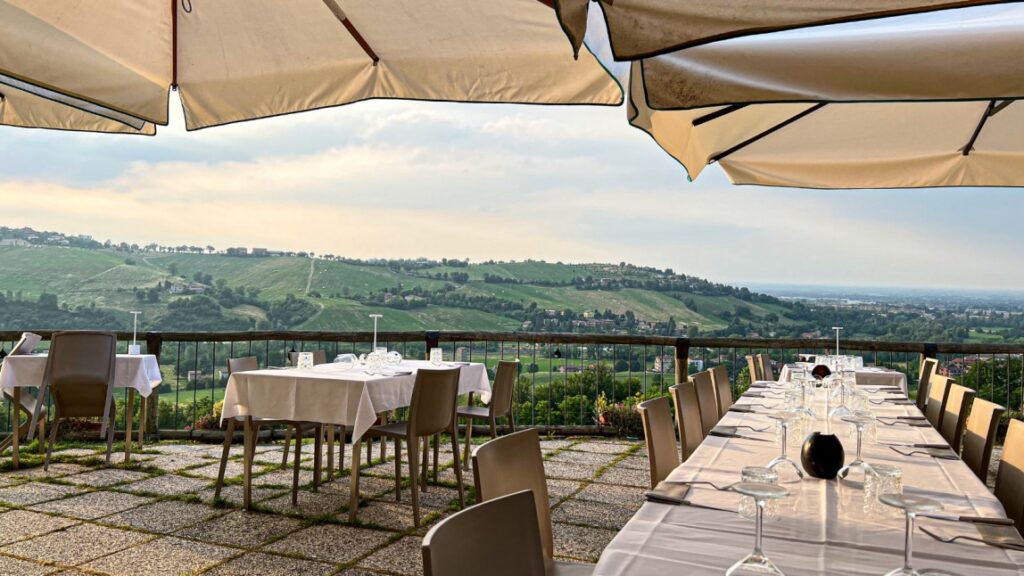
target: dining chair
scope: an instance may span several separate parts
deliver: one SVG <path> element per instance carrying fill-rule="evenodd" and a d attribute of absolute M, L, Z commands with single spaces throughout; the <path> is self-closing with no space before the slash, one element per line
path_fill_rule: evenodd
<path fill-rule="evenodd" d="M 637 407 L 641 417 L 648 456 L 650 475 L 650 484 L 652 489 L 681 464 L 680 452 L 676 445 L 675 432 L 673 424 L 669 398 L 661 397 L 641 402 Z"/>
<path fill-rule="evenodd" d="M 723 417 L 728 410 L 734 403 L 732 387 L 729 377 L 728 368 L 724 365 L 720 365 L 711 369 L 712 380 L 715 385 L 719 411 L 719 417 Z"/>
<path fill-rule="evenodd" d="M 23 437 L 27 439 L 32 419 L 37 407 L 37 396 L 30 393 L 24 387 L 17 396 L 17 411 L 12 411 L 12 417 L 20 422 L 20 415 L 24 414 L 25 420 L 18 428 L 19 439 Z M 27 331 L 12 348 L 8 356 L 30 355 L 42 337 Z M 37 424 L 39 441 L 38 446 L 41 454 L 45 448 L 47 407 L 44 402 L 39 408 L 40 412 L 40 417 Z M 12 431 L 0 444 L 0 454 L 13 445 L 14 436 Z M 3 389 L 2 394 L 13 406 L 15 402 L 15 395 L 8 389 Z"/>
<path fill-rule="evenodd" d="M 1000 420 L 1006 409 L 1000 405 L 975 397 L 966 425 L 963 437 L 962 454 L 962 460 L 983 482 L 987 482 L 992 451 L 995 441 Z"/>
<path fill-rule="evenodd" d="M 774 371 L 770 354 L 758 354 L 757 359 L 760 367 L 761 379 L 768 381 L 777 381 Z"/>
<path fill-rule="evenodd" d="M 478 576 L 484 574 L 491 576 L 545 576 L 545 563 L 533 494 L 528 489 L 478 504 L 456 513 L 443 520 L 429 530 L 422 541 L 423 576 Z"/>
<path fill-rule="evenodd" d="M 1014 520 L 1019 531 L 1024 523 L 1024 423 L 1016 419 L 1010 419 L 1008 428 L 1001 455 L 994 488 L 994 493 L 1004 507 L 1007 517 Z"/>
<path fill-rule="evenodd" d="M 396 484 L 396 500 L 400 500 L 402 480 L 401 469 L 401 442 L 405 441 L 408 451 L 412 502 L 415 528 L 420 526 L 419 491 L 427 489 L 425 480 L 421 483 L 419 478 L 420 440 L 443 433 L 448 433 L 451 439 L 460 506 L 464 508 L 465 502 L 456 426 L 456 406 L 458 395 L 460 368 L 442 370 L 424 369 L 417 371 L 407 420 L 370 427 L 372 432 L 394 440 Z"/>
<path fill-rule="evenodd" d="M 974 391 L 958 384 L 952 384 L 949 388 L 944 412 L 939 430 L 944 439 L 948 442 L 954 451 L 959 453 L 964 427 L 975 395 Z"/>
<path fill-rule="evenodd" d="M 669 389 L 673 399 L 680 442 L 680 460 L 685 462 L 701 443 L 704 438 L 695 384 L 691 381 L 687 381 L 671 386 Z"/>
<path fill-rule="evenodd" d="M 753 355 L 747 355 L 746 357 L 750 379 L 751 383 L 758 381 L 763 381 L 764 379 L 763 373 L 758 361 Z"/>
<path fill-rule="evenodd" d="M 113 443 L 116 405 L 113 396 L 115 377 L 116 355 L 116 335 L 111 332 L 85 331 L 56 332 L 52 336 L 42 384 L 37 397 L 43 399 L 48 391 L 53 402 L 54 412 L 44 459 L 44 470 L 47 470 L 58 431 L 60 420 L 68 418 L 101 418 L 100 438 L 107 437 L 106 461 L 109 465 Z M 35 426 L 42 412 L 42 402 L 37 402 L 31 426 Z"/>
<path fill-rule="evenodd" d="M 717 393 L 715 387 L 710 371 L 704 371 L 693 375 L 692 378 L 696 391 L 702 426 L 702 432 L 705 438 L 720 420 L 720 411 L 718 407 Z"/>
<path fill-rule="evenodd" d="M 328 363 L 325 350 L 317 350 L 312 352 L 313 354 L 313 361 L 314 365 L 320 365 Z M 300 352 L 294 351 L 288 352 L 289 364 L 294 367 L 298 365 L 298 360 Z"/>
<path fill-rule="evenodd" d="M 514 390 L 520 367 L 519 361 L 507 361 L 501 360 L 497 365 L 492 396 L 490 403 L 487 407 L 473 406 L 473 392 L 469 393 L 466 406 L 458 407 L 456 413 L 458 417 L 464 418 L 466 423 L 465 434 L 465 446 L 463 458 L 463 467 L 468 471 L 469 465 L 472 433 L 474 420 L 486 420 L 489 424 L 491 439 L 497 438 L 496 419 L 501 416 L 507 419 L 511 431 L 515 433 L 515 424 L 512 401 Z M 437 465 L 435 461 L 435 470 Z"/>
<path fill-rule="evenodd" d="M 928 397 L 929 383 L 932 378 L 937 372 L 938 362 L 935 358 L 925 358 L 922 362 L 920 367 L 918 388 L 916 402 L 918 409 L 924 413 Z"/>
<path fill-rule="evenodd" d="M 473 470 L 477 501 L 484 502 L 526 490 L 532 491 L 536 509 L 536 521 L 540 532 L 547 576 L 591 576 L 595 566 L 555 561 L 549 495 L 538 433 L 536 429 L 531 428 L 497 438 L 479 446 L 473 453 Z"/>
<path fill-rule="evenodd" d="M 940 430 L 942 421 L 945 411 L 945 407 L 951 385 L 954 383 L 952 379 L 945 376 L 938 375 L 934 375 L 930 378 L 928 393 L 928 400 L 926 405 L 925 414 L 926 418 L 936 430 Z"/>

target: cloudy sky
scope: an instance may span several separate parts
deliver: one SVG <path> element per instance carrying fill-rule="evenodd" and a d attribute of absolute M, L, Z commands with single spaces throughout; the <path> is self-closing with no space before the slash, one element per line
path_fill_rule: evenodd
<path fill-rule="evenodd" d="M 0 130 L 0 224 L 90 234 L 100 240 L 229 246 L 258 246 L 365 257 L 456 257 L 476 260 L 533 258 L 567 262 L 622 261 L 665 267 L 729 283 L 791 283 L 1015 289 L 1024 288 L 1024 194 L 1010 189 L 943 189 L 891 191 L 813 191 L 731 186 L 717 168 L 707 169 L 695 183 L 644 134 L 627 126 L 624 108 L 497 106 L 378 101 L 189 133 L 182 128 L 179 109 L 172 125 L 153 138 L 65 133 L 7 128 Z"/>

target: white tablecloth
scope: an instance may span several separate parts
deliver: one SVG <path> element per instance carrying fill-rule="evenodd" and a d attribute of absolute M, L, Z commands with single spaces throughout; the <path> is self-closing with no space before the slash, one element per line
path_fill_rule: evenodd
<path fill-rule="evenodd" d="M 234 373 L 229 379 L 225 396 L 222 417 L 251 416 L 263 418 L 344 425 L 353 428 L 353 438 L 359 438 L 376 420 L 377 414 L 410 405 L 417 370 L 437 368 L 426 361 L 405 361 L 395 371 L 411 371 L 408 375 L 375 376 L 367 375 L 361 367 L 355 367 L 345 370 L 331 363 L 320 365 L 310 369 L 271 369 Z M 484 364 L 475 363 L 461 366 L 459 393 L 477 392 L 485 403 L 490 400 L 490 384 Z"/>
<path fill-rule="evenodd" d="M 902 389 L 905 395 L 908 391 L 907 376 L 901 372 L 884 368 L 874 367 L 864 367 L 856 369 L 857 386 L 896 386 Z M 813 364 L 802 363 L 794 365 L 786 364 L 780 374 L 779 381 L 784 383 L 790 382 L 792 366 L 800 366 L 806 368 L 809 372 L 814 366 Z"/>
<path fill-rule="evenodd" d="M 161 382 L 162 378 L 158 362 L 154 355 L 134 355 L 118 354 L 116 358 L 114 378 L 116 388 L 133 388 L 144 397 L 148 397 Z M 39 387 L 43 382 L 47 359 L 47 355 L 17 355 L 6 357 L 0 367 L 0 388 L 10 390 L 16 387 Z"/>
<path fill-rule="evenodd" d="M 894 512 L 888 517 L 869 516 L 862 511 L 861 472 L 853 471 L 850 484 L 806 478 L 803 482 L 784 483 L 794 494 L 781 502 L 779 520 L 766 520 L 764 551 L 787 576 L 838 574 L 877 576 L 902 565 L 904 520 Z M 735 514 L 740 495 L 695 485 L 688 499 L 696 503 L 724 508 L 731 512 L 651 503 L 646 503 L 606 548 L 594 573 L 599 576 L 719 575 L 753 549 L 753 522 Z M 885 445 L 866 442 L 863 453 L 866 462 L 895 464 L 902 470 L 906 494 L 926 495 L 942 502 L 948 514 L 1005 517 L 1002 506 L 980 481 L 960 460 L 942 460 L 923 455 L 901 456 Z M 778 443 L 709 436 L 687 461 L 670 475 L 669 480 L 705 480 L 724 485 L 738 480 L 743 465 L 765 465 L 780 452 Z M 919 568 L 941 568 L 966 576 L 997 574 L 1024 574 L 1024 554 L 973 543 L 942 544 L 917 529 L 914 534 L 915 566 Z M 943 442 L 940 435 L 932 428 L 878 425 L 879 443 Z M 765 413 L 726 413 L 722 425 L 769 426 L 771 410 L 755 407 Z M 970 524 L 919 518 L 917 526 L 927 526 L 945 534 L 978 534 Z M 878 416 L 921 415 L 915 406 L 882 405 L 872 408 Z M 855 452 L 855 440 L 850 426 L 844 423 L 836 427 L 851 462 Z M 778 404 L 773 398 L 741 398 L 737 404 Z M 740 434 L 771 438 L 772 434 L 740 429 Z M 779 467 L 783 481 L 797 478 L 792 471 Z M 799 448 L 791 444 L 789 455 L 799 462 Z M 821 402 L 816 407 L 820 415 L 825 407 Z"/>

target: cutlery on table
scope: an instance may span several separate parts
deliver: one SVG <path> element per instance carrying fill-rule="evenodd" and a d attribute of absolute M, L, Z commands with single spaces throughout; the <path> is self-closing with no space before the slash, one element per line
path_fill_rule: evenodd
<path fill-rule="evenodd" d="M 927 513 L 918 516 L 932 519 L 957 522 L 963 522 L 975 524 L 987 524 L 1001 526 L 1015 526 L 1014 520 L 1007 518 L 951 515 Z"/>
<path fill-rule="evenodd" d="M 888 446 L 893 447 L 915 448 L 930 449 L 948 449 L 949 447 L 947 444 L 943 443 L 881 443 Z"/>
<path fill-rule="evenodd" d="M 927 421 L 907 420 L 902 420 L 891 422 L 887 422 L 883 420 L 878 420 L 882 424 L 888 426 L 904 425 L 912 427 L 930 427 L 931 425 Z"/>
<path fill-rule="evenodd" d="M 926 450 L 915 450 L 908 452 L 904 452 L 893 446 L 889 446 L 890 449 L 904 456 L 913 456 L 919 454 L 930 456 L 937 459 L 950 460 L 960 460 L 957 456 L 950 451 L 948 454 L 936 454 Z"/>
<path fill-rule="evenodd" d="M 719 431 L 715 431 L 714 429 L 709 432 L 709 436 L 721 437 L 726 438 L 731 438 L 764 442 L 769 442 L 769 440 L 762 438 L 747 436 L 736 433 L 731 433 Z"/>
<path fill-rule="evenodd" d="M 712 487 L 715 491 L 731 491 L 732 489 L 738 482 L 734 482 L 726 485 L 719 485 L 709 481 L 689 480 L 687 481 L 665 481 L 665 483 L 691 486 L 696 485 L 704 485 Z"/>
<path fill-rule="evenodd" d="M 980 543 L 995 547 L 1000 548 L 1024 551 L 1024 543 L 1018 542 L 1011 536 L 1002 537 L 995 539 L 986 539 L 979 537 L 968 535 L 958 535 L 949 537 L 945 537 L 929 529 L 925 526 L 919 526 L 920 530 L 934 539 L 944 543 L 952 543 L 958 540 L 963 540 Z"/>

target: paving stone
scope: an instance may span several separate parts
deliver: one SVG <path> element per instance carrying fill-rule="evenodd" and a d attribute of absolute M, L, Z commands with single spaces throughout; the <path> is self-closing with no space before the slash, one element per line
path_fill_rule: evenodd
<path fill-rule="evenodd" d="M 52 478 L 59 478 L 91 470 L 89 467 L 75 463 L 52 463 L 46 470 L 41 466 L 30 468 L 22 469 L 10 472 L 10 475 L 15 478 L 31 479 Z"/>
<path fill-rule="evenodd" d="M 253 512 L 236 511 L 178 531 L 176 535 L 206 542 L 250 548 L 254 548 L 268 541 L 301 528 L 302 522 L 296 519 L 278 515 Z"/>
<path fill-rule="evenodd" d="M 577 442 L 574 440 L 558 439 L 560 440 L 541 440 L 541 449 L 544 451 L 552 451 L 561 450 L 569 447 Z"/>
<path fill-rule="evenodd" d="M 187 455 L 167 455 L 163 456 L 157 456 L 149 460 L 147 464 L 155 467 L 167 472 L 178 472 L 193 467 L 200 467 L 210 464 L 209 460 Z"/>
<path fill-rule="evenodd" d="M 20 557 L 58 563 L 64 565 L 77 565 L 135 545 L 153 537 L 142 533 L 109 528 L 90 524 L 79 524 L 69 528 L 6 546 L 0 548 L 3 552 Z"/>
<path fill-rule="evenodd" d="M 649 470 L 629 468 L 618 466 L 605 470 L 601 476 L 594 480 L 601 483 L 627 486 L 640 487 L 650 487 L 650 475 Z"/>
<path fill-rule="evenodd" d="M 254 477 L 252 482 L 254 486 L 276 486 L 284 488 L 290 488 L 293 483 L 294 472 L 292 468 L 285 470 L 271 468 L 271 472 Z M 313 483 L 313 470 L 300 469 L 299 480 L 300 487 Z"/>
<path fill-rule="evenodd" d="M 631 456 L 623 459 L 615 465 L 618 467 L 649 471 L 649 460 L 645 457 L 639 457 Z"/>
<path fill-rule="evenodd" d="M 265 576 L 326 576 L 333 573 L 335 566 L 331 564 L 307 560 L 297 559 L 257 552 L 258 553 L 249 553 L 223 564 L 204 574 L 204 576 L 250 576 L 254 575 Z"/>
<path fill-rule="evenodd" d="M 94 487 L 104 487 L 147 479 L 149 475 L 142 472 L 112 468 L 105 468 L 65 477 L 63 480 L 70 483 L 78 485 L 84 485 Z"/>
<path fill-rule="evenodd" d="M 590 528 L 558 523 L 553 523 L 553 531 L 555 546 L 555 554 L 558 556 L 571 558 L 587 562 L 596 562 L 602 552 L 616 535 L 616 531 L 597 528 Z"/>
<path fill-rule="evenodd" d="M 134 576 L 140 574 L 151 576 L 176 576 L 196 573 L 239 553 L 238 551 L 218 546 L 170 537 L 165 537 L 95 560 L 82 567 L 86 569 L 106 573 L 115 576 Z"/>
<path fill-rule="evenodd" d="M 596 474 L 598 467 L 566 462 L 552 461 L 544 461 L 545 473 L 548 478 L 553 478 L 573 480 L 584 480 L 592 478 Z"/>
<path fill-rule="evenodd" d="M 576 497 L 581 500 L 625 506 L 637 509 L 644 503 L 646 489 L 642 488 L 593 483 L 582 490 Z"/>
<path fill-rule="evenodd" d="M 393 494 L 395 487 L 394 478 L 386 479 L 365 476 L 361 475 L 359 481 L 359 488 L 360 496 L 364 498 L 378 497 L 388 493 Z"/>
<path fill-rule="evenodd" d="M 456 489 L 431 485 L 427 492 L 421 492 L 419 496 L 419 504 L 422 509 L 442 510 L 449 507 L 453 501 L 457 504 L 458 492 Z M 407 487 L 402 489 L 401 498 L 401 502 L 411 505 L 411 489 Z M 394 501 L 393 494 L 386 494 L 377 499 L 384 501 Z"/>
<path fill-rule="evenodd" d="M 581 481 L 549 479 L 547 482 L 549 497 L 557 501 L 578 491 L 581 485 Z"/>
<path fill-rule="evenodd" d="M 307 490 L 300 490 L 297 495 L 298 503 L 295 507 L 291 504 L 291 492 L 263 502 L 260 505 L 280 513 L 291 514 L 299 514 L 305 516 L 320 516 L 336 513 L 346 508 L 349 502 L 349 494 L 338 491 L 327 491 L 321 490 L 315 493 Z"/>
<path fill-rule="evenodd" d="M 172 474 L 165 474 L 118 487 L 118 490 L 139 493 L 157 494 L 163 496 L 174 496 L 194 494 L 210 485 L 210 481 L 206 479 L 189 478 Z"/>
<path fill-rule="evenodd" d="M 266 547 L 267 551 L 300 556 L 310 559 L 338 563 L 348 563 L 376 549 L 393 537 L 392 533 L 376 530 L 336 525 L 316 525 L 290 535 Z"/>
<path fill-rule="evenodd" d="M 342 571 L 338 576 L 380 576 L 380 573 L 376 572 L 372 572 L 364 570 L 357 568 L 353 568 Z"/>
<path fill-rule="evenodd" d="M 214 480 L 218 477 L 220 464 L 219 461 L 201 467 L 188 469 L 184 473 L 190 475 Z M 225 479 L 240 477 L 244 474 L 244 467 L 241 462 L 229 461 L 225 467 Z M 253 470 L 254 475 L 261 472 L 262 468 L 254 465 Z"/>
<path fill-rule="evenodd" d="M 180 443 L 166 444 L 162 443 L 148 446 L 147 448 L 165 455 L 180 455 L 194 456 L 201 454 L 205 454 L 208 446 L 194 443 Z"/>
<path fill-rule="evenodd" d="M 83 493 L 83 489 L 75 486 L 58 485 L 36 482 L 27 483 L 0 489 L 0 502 L 21 506 L 25 506 L 56 499 L 75 494 Z"/>
<path fill-rule="evenodd" d="M 550 457 L 546 462 L 564 462 L 596 467 L 603 467 L 608 465 L 615 461 L 618 456 L 613 454 L 608 454 L 589 452 L 581 452 L 570 450 L 565 450 Z"/>
<path fill-rule="evenodd" d="M 52 452 L 52 457 L 70 457 L 77 458 L 95 456 L 100 453 L 96 449 L 84 448 L 69 448 L 61 450 L 56 450 Z"/>
<path fill-rule="evenodd" d="M 413 527 L 414 519 L 412 507 L 410 503 L 400 503 L 373 501 L 358 510 L 358 518 L 360 522 L 398 531 L 404 531 Z M 426 513 L 421 509 L 421 522 L 432 512 Z M 348 517 L 346 513 L 338 518 L 343 521 L 347 521 Z"/>
<path fill-rule="evenodd" d="M 610 455 L 621 455 L 634 446 L 635 444 L 627 443 L 600 441 L 583 441 L 571 447 L 570 450 Z"/>
<path fill-rule="evenodd" d="M 41 535 L 71 526 L 78 522 L 72 520 L 29 511 L 13 510 L 0 515 L 0 545 L 7 544 L 17 541 Z"/>
<path fill-rule="evenodd" d="M 551 512 L 554 521 L 620 530 L 632 517 L 635 512 L 635 509 L 610 505 L 603 503 L 572 499 L 561 504 Z"/>
<path fill-rule="evenodd" d="M 173 500 L 168 500 L 136 508 L 106 517 L 101 520 L 105 524 L 119 525 L 157 533 L 170 533 L 225 513 L 224 511 L 201 504 L 192 503 Z"/>
<path fill-rule="evenodd" d="M 404 537 L 396 542 L 374 553 L 357 564 L 361 567 L 382 570 L 405 576 L 418 576 L 423 574 L 422 565 L 421 539 L 416 537 Z"/>
<path fill-rule="evenodd" d="M 152 499 L 134 495 L 115 492 L 94 492 L 65 499 L 52 501 L 32 506 L 34 510 L 59 514 L 76 518 L 87 519 L 94 519 L 130 509 L 152 501 Z"/>
<path fill-rule="evenodd" d="M 53 567 L 8 557 L 0 556 L 0 576 L 40 576 L 52 574 L 57 570 Z"/>
<path fill-rule="evenodd" d="M 223 486 L 220 496 L 222 500 L 233 506 L 240 506 L 244 503 L 243 486 L 239 485 Z M 253 503 L 258 503 L 277 496 L 283 493 L 283 490 L 275 488 L 266 488 L 257 486 L 253 486 L 252 491 L 252 499 Z M 215 489 L 212 486 L 199 492 L 198 495 L 203 502 L 210 503 L 214 502 Z"/>

